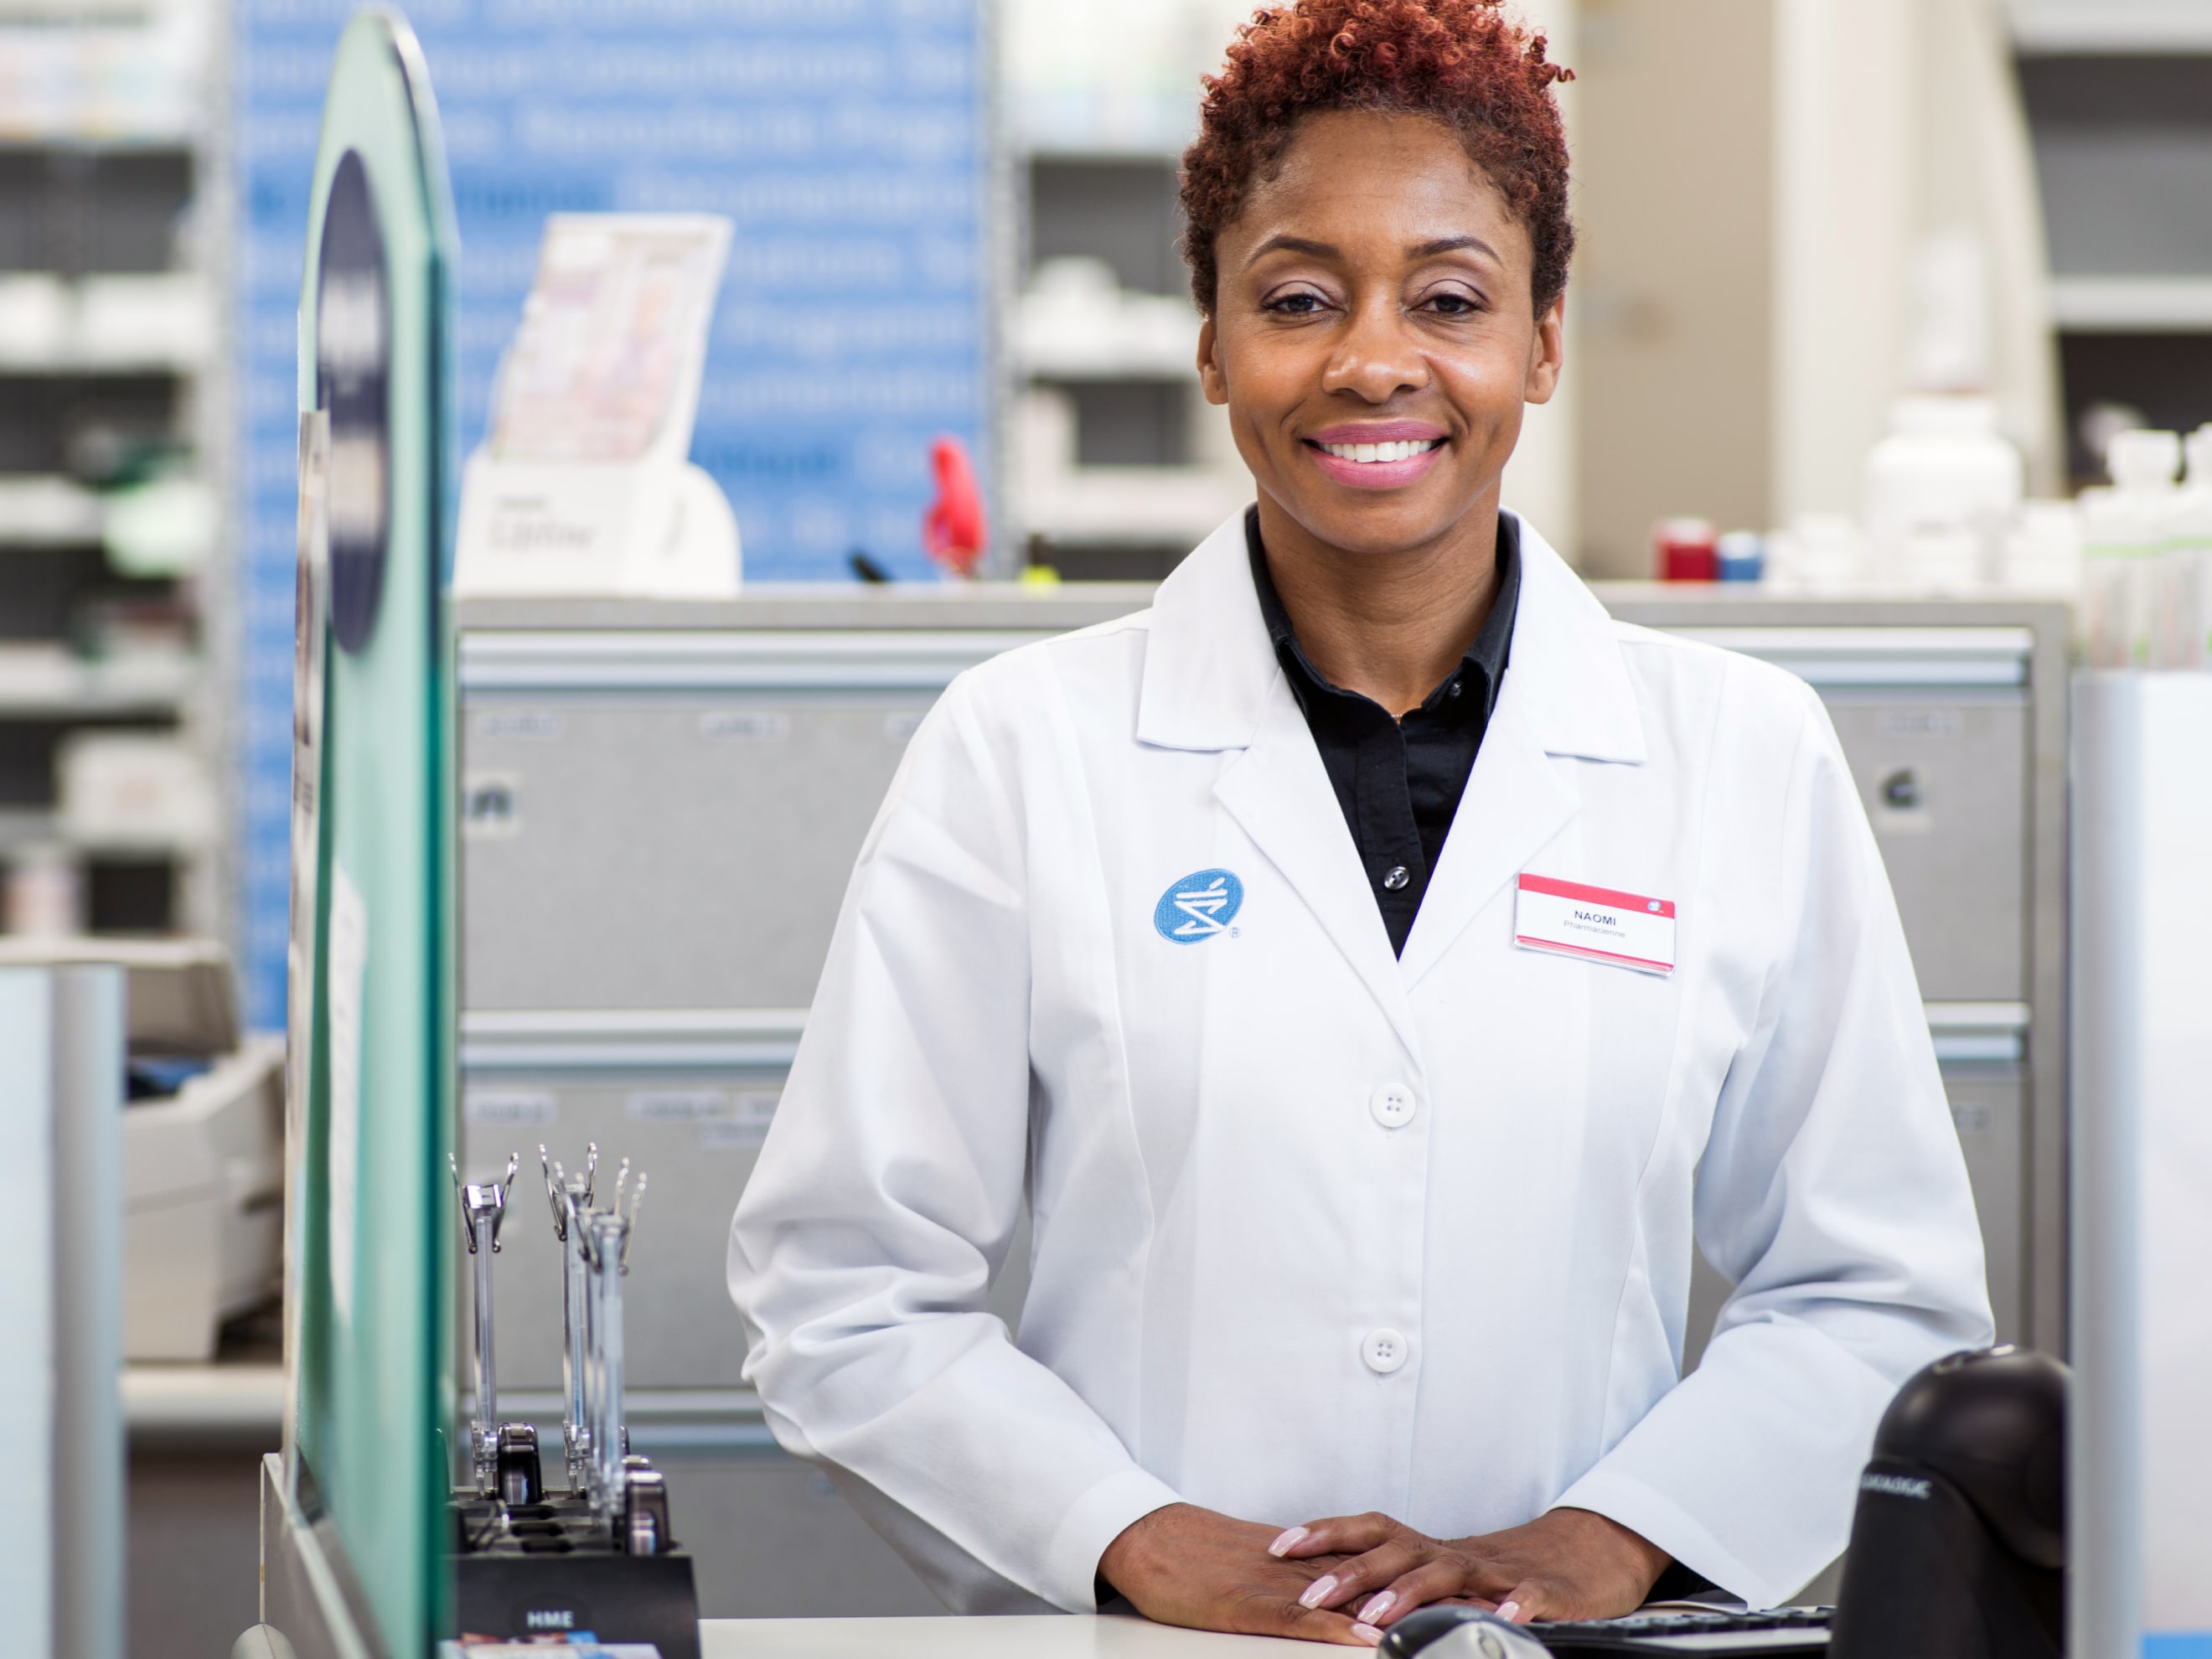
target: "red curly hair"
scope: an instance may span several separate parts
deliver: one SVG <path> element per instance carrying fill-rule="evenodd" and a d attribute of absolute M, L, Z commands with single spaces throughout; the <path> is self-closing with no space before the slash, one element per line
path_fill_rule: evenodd
<path fill-rule="evenodd" d="M 1571 71 L 1546 60 L 1547 42 L 1500 9 L 1501 0 L 1292 0 L 1292 3 L 1261 9 L 1237 33 L 1220 75 L 1205 77 L 1200 135 L 1182 157 L 1181 201 L 1186 225 L 1181 243 L 1199 307 L 1211 315 L 1217 295 L 1216 238 L 1241 210 L 1255 183 L 1272 175 L 1301 118 L 1321 111 L 1355 110 L 1425 115 L 1449 125 L 1527 230 L 1534 246 L 1533 297 L 1540 313 L 1564 291 L 1575 237 L 1567 207 L 1568 155 L 1552 84 L 1572 79 Z"/>

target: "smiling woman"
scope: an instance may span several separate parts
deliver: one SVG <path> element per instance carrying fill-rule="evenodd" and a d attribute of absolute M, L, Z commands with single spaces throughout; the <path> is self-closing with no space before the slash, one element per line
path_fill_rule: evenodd
<path fill-rule="evenodd" d="M 1484 0 L 1301 0 L 1258 15 L 1211 82 L 1183 191 L 1206 395 L 1224 406 L 1258 500 L 1190 554 L 1139 616 L 1004 654 L 957 679 L 916 733 L 856 871 L 789 1085 L 732 1225 L 728 1273 L 750 1341 L 746 1369 L 784 1445 L 818 1462 L 958 1611 L 1087 1609 L 1117 1595 L 1157 1620 L 1362 1644 L 1428 1601 L 1473 1601 L 1517 1620 L 1602 1617 L 1700 1579 L 1765 1604 L 1803 1585 L 1841 1549 L 1873 1425 L 1905 1376 L 1990 1331 L 1973 1206 L 1894 906 L 1844 756 L 1810 689 L 1767 665 L 1614 623 L 1535 529 L 1498 503 L 1524 409 L 1556 386 L 1567 262 L 1566 159 L 1542 42 Z M 1694 1375 L 1680 1370 L 1693 1243 L 1737 1288 Z M 984 1309 L 1028 1203 L 1030 1282 L 1017 1340 Z M 1632 950 L 1561 921 L 1577 901 L 1636 927 Z"/>
<path fill-rule="evenodd" d="M 1480 626 L 1502 584 L 1496 551 L 1498 488 L 1528 403 L 1548 400 L 1560 373 L 1562 299 L 1574 234 L 1566 211 L 1567 154 L 1551 86 L 1568 72 L 1546 61 L 1546 44 L 1480 0 L 1328 0 L 1261 15 L 1232 46 L 1223 74 L 1208 81 L 1200 135 L 1184 158 L 1185 250 L 1203 313 L 1199 369 L 1208 398 L 1228 406 L 1233 435 L 1260 488 L 1255 537 L 1303 649 L 1330 682 L 1401 715 L 1421 704 Z M 1379 596 L 1419 592 L 1427 626 L 1376 638 L 1344 604 L 1352 589 Z"/>

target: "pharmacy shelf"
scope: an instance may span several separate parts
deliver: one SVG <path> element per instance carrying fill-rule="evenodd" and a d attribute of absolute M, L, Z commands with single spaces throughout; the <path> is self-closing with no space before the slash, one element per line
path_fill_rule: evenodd
<path fill-rule="evenodd" d="M 92 662 L 75 657 L 58 643 L 0 646 L 0 719 L 45 719 L 140 714 L 172 716 L 180 713 L 197 689 L 201 668 L 197 659 L 183 656 L 152 655 Z"/>
<path fill-rule="evenodd" d="M 1057 544 L 1091 545 L 1155 543 L 1186 547 L 1195 544 L 1252 501 L 1250 478 L 1199 467 L 1094 467 L 1077 468 L 1047 483 L 1036 481 L 1024 489 L 1022 506 L 1024 530 Z"/>
<path fill-rule="evenodd" d="M 2051 280 L 2052 319 L 2061 331 L 2079 333 L 2212 333 L 2212 276 L 2061 276 Z"/>
<path fill-rule="evenodd" d="M 0 375 L 112 375 L 197 372 L 206 365 L 216 349 L 215 304 L 208 283 L 198 272 L 93 276 L 73 281 L 37 272 L 0 276 Z"/>
<path fill-rule="evenodd" d="M 18 268 L 0 274 L 0 426 L 19 453 L 51 452 L 51 432 L 27 444 L 33 422 L 112 423 L 130 444 L 153 437 L 176 473 L 113 491 L 54 472 L 0 475 L 0 607 L 9 638 L 0 647 L 0 722 L 56 727 L 167 727 L 204 762 L 217 792 L 217 820 L 234 815 L 240 785 L 228 760 L 233 731 L 212 674 L 236 659 L 235 552 L 225 505 L 237 494 L 232 427 L 238 412 L 223 346 L 221 296 L 230 291 L 235 219 L 221 161 L 230 141 L 226 86 L 233 7 L 224 0 L 0 0 L 0 155 L 9 179 L 4 206 L 29 239 Z M 173 860 L 179 873 L 166 925 L 207 933 L 231 933 L 235 871 L 226 834 L 99 833 L 52 810 L 0 811 L 0 854 L 41 844 L 81 855 Z M 196 572 L 162 601 L 166 628 L 189 614 L 189 641 L 172 648 L 131 636 L 127 616 L 112 649 L 95 659 L 81 656 L 59 635 L 101 631 L 112 581 L 174 575 Z M 54 799 L 61 780 L 42 776 L 56 748 L 41 737 L 0 755 L 14 799 Z M 44 561 L 37 583 L 26 582 L 36 550 L 101 551 L 105 571 L 88 558 Z"/>
<path fill-rule="evenodd" d="M 1020 373 L 1031 380 L 1194 380 L 1200 318 L 1189 302 L 1182 299 L 1129 292 L 1116 287 L 1112 270 L 1103 261 L 1064 258 L 1045 262 L 1019 302 L 1013 346 Z"/>
<path fill-rule="evenodd" d="M 105 526 L 105 518 L 99 495 L 69 477 L 52 475 L 0 476 L 0 547 L 47 547 L 79 545 L 100 541 Z"/>
<path fill-rule="evenodd" d="M 2014 0 L 2009 10 L 2014 50 L 2023 56 L 2177 55 L 2212 54 L 2212 9 L 2197 0 Z"/>
<path fill-rule="evenodd" d="M 66 824 L 53 812 L 33 809 L 0 809 L 0 858 L 25 847 L 55 847 L 86 857 L 160 858 L 188 856 L 204 850 L 204 837 L 173 833 L 88 834 Z"/>
<path fill-rule="evenodd" d="M 143 353 L 120 355 L 56 350 L 20 355 L 0 352 L 0 378 L 139 379 L 198 374 L 206 365 L 206 356 L 196 351 L 174 350 L 160 354 Z"/>

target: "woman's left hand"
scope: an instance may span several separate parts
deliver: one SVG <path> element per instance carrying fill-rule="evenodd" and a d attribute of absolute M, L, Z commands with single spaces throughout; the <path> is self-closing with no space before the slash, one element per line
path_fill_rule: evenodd
<path fill-rule="evenodd" d="M 1431 1539 L 1379 1512 L 1325 1519 L 1288 1529 L 1270 1545 L 1270 1553 L 1288 1559 L 1336 1554 L 1350 1558 L 1313 1583 L 1301 1599 L 1311 1607 L 1342 1608 L 1376 1633 L 1423 1604 L 1455 1601 L 1495 1610 L 1513 1621 L 1617 1617 L 1639 1607 L 1671 1558 L 1637 1534 L 1593 1511 L 1560 1507 L 1517 1528 L 1453 1541 Z"/>

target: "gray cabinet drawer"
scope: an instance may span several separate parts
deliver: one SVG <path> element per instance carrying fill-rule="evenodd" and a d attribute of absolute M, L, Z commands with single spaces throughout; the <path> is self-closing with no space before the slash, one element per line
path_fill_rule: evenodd
<path fill-rule="evenodd" d="M 1946 1066 L 1946 1089 L 1972 1188 L 1984 1246 L 1990 1299 L 1999 1342 L 2027 1340 L 2027 1093 L 2016 1067 Z"/>
<path fill-rule="evenodd" d="M 471 698 L 463 738 L 462 896 L 465 925 L 464 1006 L 472 1009 L 794 1007 L 811 1002 L 852 865 L 933 690 L 904 690 L 869 693 L 771 692 L 605 697 Z"/>
<path fill-rule="evenodd" d="M 464 1172 L 470 1180 L 497 1180 L 511 1151 L 523 1158 L 504 1222 L 493 1276 L 500 1389 L 558 1391 L 562 1383 L 562 1261 L 536 1151 L 541 1141 L 570 1170 L 581 1166 L 587 1141 L 601 1147 L 599 1194 L 606 1196 L 623 1158 L 648 1179 L 623 1285 L 627 1377 L 631 1389 L 738 1389 L 746 1343 L 726 1287 L 725 1266 L 730 1218 L 756 1159 L 760 1139 L 782 1085 L 782 1069 L 650 1072 L 623 1077 L 498 1073 L 464 1079 Z M 460 1311 L 470 1317 L 470 1292 L 465 1276 Z"/>
<path fill-rule="evenodd" d="M 1823 694 L 1875 834 L 1896 898 L 1923 998 L 1931 1000 L 2015 1000 L 2027 995 L 2029 712 L 2025 695 L 2013 691 L 1953 692 L 1932 700 L 1902 692 L 1827 690 Z"/>

